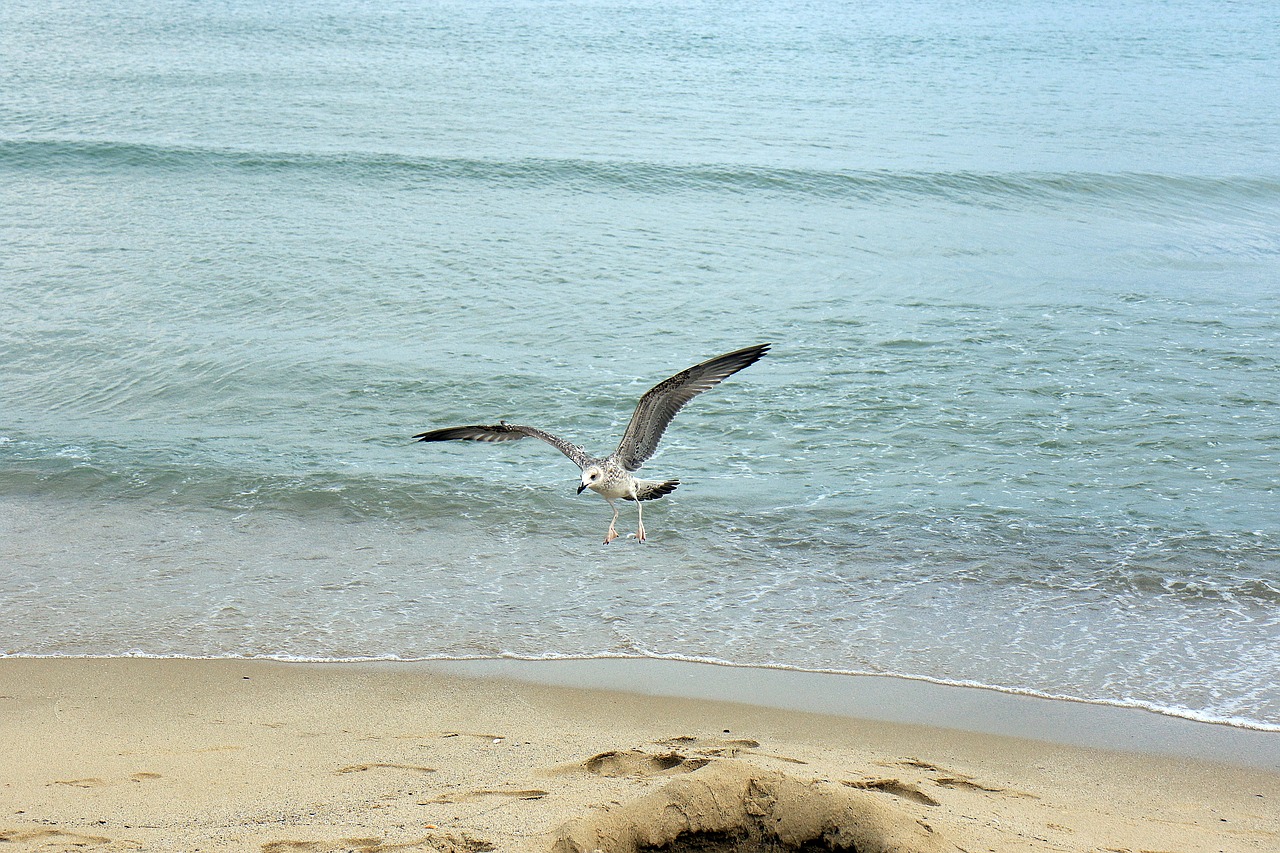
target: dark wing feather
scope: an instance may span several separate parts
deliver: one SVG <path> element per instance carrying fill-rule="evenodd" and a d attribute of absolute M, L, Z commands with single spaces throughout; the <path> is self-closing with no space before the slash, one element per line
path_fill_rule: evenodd
<path fill-rule="evenodd" d="M 622 465 L 629 471 L 635 471 L 654 454 L 661 438 L 673 418 L 693 397 L 713 387 L 731 375 L 755 363 L 769 350 L 769 343 L 746 348 L 713 358 L 685 370 L 663 381 L 644 394 L 640 400 L 615 454 Z"/>
<path fill-rule="evenodd" d="M 418 434 L 413 437 L 418 441 L 427 442 L 454 440 L 466 440 L 484 442 L 502 442 L 519 440 L 528 437 L 541 439 L 559 450 L 580 468 L 584 468 L 590 463 L 590 459 L 582 447 L 575 445 L 549 433 L 533 427 L 503 423 L 495 425 L 474 425 L 439 429 Z"/>
<path fill-rule="evenodd" d="M 636 480 L 636 497 L 634 498 L 624 496 L 624 500 L 634 500 L 645 501 L 658 499 L 674 491 L 680 483 L 679 479 L 661 482 L 641 480 Z"/>

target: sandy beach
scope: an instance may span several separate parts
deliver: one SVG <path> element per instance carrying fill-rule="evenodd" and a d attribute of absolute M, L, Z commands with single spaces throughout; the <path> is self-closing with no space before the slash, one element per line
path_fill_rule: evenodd
<path fill-rule="evenodd" d="M 1178 755 L 1107 750 L 912 723 L 893 723 L 727 702 L 534 683 L 438 666 L 410 664 L 291 664 L 270 662 L 121 659 L 7 659 L 0 662 L 0 737 L 8 745 L 0 768 L 0 839 L 9 850 L 345 851 L 839 850 L 878 851 L 1270 851 L 1280 847 L 1280 776 L 1271 768 Z M 1261 743 L 1278 735 L 1251 733 Z"/>

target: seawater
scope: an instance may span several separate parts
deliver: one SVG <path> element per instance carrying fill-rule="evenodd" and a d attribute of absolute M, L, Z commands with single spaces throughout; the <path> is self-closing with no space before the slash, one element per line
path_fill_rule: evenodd
<path fill-rule="evenodd" d="M 840 672 L 879 672 L 1141 707 L 1244 726 L 1280 728 L 1280 7 L 1265 2 L 889 3 L 108 2 L 0 7 L 0 654 L 258 656 L 302 659 L 649 656 Z M 644 473 L 683 480 L 678 492 L 645 508 L 651 542 L 600 544 L 610 511 L 594 495 L 575 496 L 577 469 L 543 444 L 417 446 L 409 436 L 427 428 L 502 419 L 539 425 L 603 454 L 614 446 L 640 392 L 703 357 L 766 340 L 774 352 L 685 409 Z"/>

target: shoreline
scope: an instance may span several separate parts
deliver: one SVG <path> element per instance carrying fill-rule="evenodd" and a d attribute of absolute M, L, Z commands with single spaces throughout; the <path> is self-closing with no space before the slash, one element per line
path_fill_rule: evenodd
<path fill-rule="evenodd" d="M 410 663 L 449 674 L 504 678 L 550 685 L 604 689 L 671 698 L 735 702 L 776 709 L 1023 738 L 1064 745 L 1216 760 L 1280 773 L 1280 732 L 1189 718 L 1140 707 L 1019 693 L 986 686 L 948 684 L 896 675 L 855 675 L 650 658 L 591 658 L 536 661 L 504 658 Z"/>
<path fill-rule="evenodd" d="M 13 655 L 0 660 L 68 660 L 241 661 L 303 666 L 419 667 L 446 676 L 497 678 L 559 687 L 612 690 L 654 697 L 734 702 L 782 710 L 806 712 L 900 724 L 915 724 L 1000 736 L 1026 738 L 1064 745 L 1216 760 L 1280 773 L 1280 730 L 1193 717 L 1137 705 L 1045 695 L 985 685 L 953 683 L 895 674 L 853 674 L 669 658 L 623 657 L 400 659 L 313 660 L 309 659 L 128 655 Z"/>
<path fill-rule="evenodd" d="M 603 662 L 300 663 L 259 660 L 122 658 L 0 658 L 0 737 L 15 746 L 0 762 L 0 839 L 16 850 L 397 851 L 629 852 L 662 848 L 683 833 L 777 833 L 798 843 L 814 830 L 857 841 L 859 851 L 1025 850 L 1068 851 L 1179 849 L 1256 853 L 1280 846 L 1273 805 L 1280 800 L 1280 773 L 1202 757 L 1103 749 L 935 725 L 769 707 L 766 701 L 814 704 L 823 694 L 792 679 L 745 679 L 731 668 L 653 660 L 622 667 Z M 925 692 L 942 701 L 940 689 L 967 691 L 917 715 L 990 713 L 978 690 L 924 684 Z M 844 684 L 836 695 L 901 716 L 897 698 Z M 1055 725 L 1051 717 L 1016 699 L 1027 724 Z M 714 693 L 723 698 L 680 698 L 660 691 Z M 727 700 L 733 690 L 750 690 L 751 703 Z M 1133 712 L 1211 730 L 1226 728 Z M 610 678 L 627 691 L 599 685 Z M 897 689 L 892 679 L 865 677 Z"/>

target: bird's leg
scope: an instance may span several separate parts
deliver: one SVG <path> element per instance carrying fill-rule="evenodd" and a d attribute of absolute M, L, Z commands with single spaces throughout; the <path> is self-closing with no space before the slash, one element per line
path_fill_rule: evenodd
<path fill-rule="evenodd" d="M 615 525 L 619 515 L 619 511 L 612 499 L 606 498 L 613 511 L 613 515 L 603 544 L 608 544 L 618 537 Z"/>
<path fill-rule="evenodd" d="M 646 540 L 645 531 L 642 515 L 642 502 L 636 497 L 636 502 L 638 515 L 638 519 L 637 542 L 643 542 Z"/>

